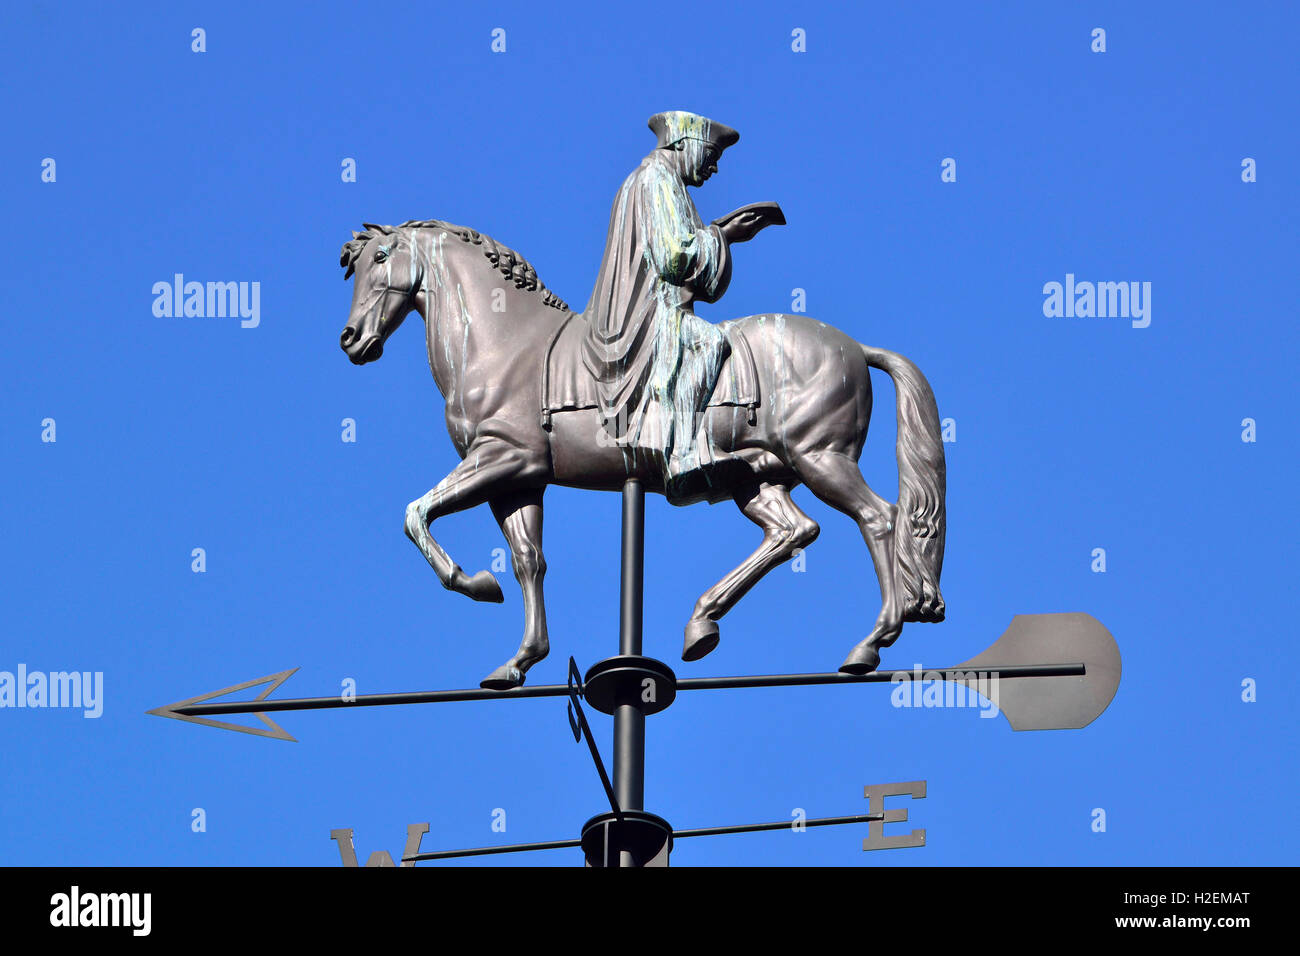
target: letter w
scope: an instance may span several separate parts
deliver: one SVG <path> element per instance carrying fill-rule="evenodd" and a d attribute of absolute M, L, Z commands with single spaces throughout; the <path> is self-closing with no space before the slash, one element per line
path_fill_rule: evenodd
<path fill-rule="evenodd" d="M 353 829 L 337 829 L 330 832 L 331 839 L 337 841 L 344 867 L 359 867 L 353 841 Z M 406 845 L 402 857 L 412 856 L 419 852 L 422 836 L 430 830 L 429 823 L 408 825 Z M 368 861 L 365 867 L 396 867 L 388 851 L 374 851 Z M 401 862 L 400 867 L 414 867 L 414 862 Z"/>

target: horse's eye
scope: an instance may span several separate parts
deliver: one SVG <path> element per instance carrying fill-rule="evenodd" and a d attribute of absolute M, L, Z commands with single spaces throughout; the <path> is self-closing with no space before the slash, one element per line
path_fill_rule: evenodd
<path fill-rule="evenodd" d="M 376 253 L 374 257 L 374 262 L 383 262 L 389 257 L 389 249 L 386 247 L 381 247 Z"/>

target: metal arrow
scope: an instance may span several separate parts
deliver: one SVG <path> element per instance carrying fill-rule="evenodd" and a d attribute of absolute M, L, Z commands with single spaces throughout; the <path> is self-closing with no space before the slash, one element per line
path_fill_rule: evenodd
<path fill-rule="evenodd" d="M 277 709 L 274 702 L 265 701 L 266 697 L 299 669 L 293 668 L 265 677 L 245 682 L 217 691 L 148 711 L 147 714 L 168 717 L 259 736 L 296 742 L 294 738 L 261 712 Z M 252 703 L 239 702 L 233 710 L 216 705 L 217 709 L 205 709 L 201 702 L 265 683 L 270 684 Z M 262 729 L 208 719 L 199 715 L 210 713 L 244 713 L 255 712 L 269 729 Z"/>
<path fill-rule="evenodd" d="M 299 668 L 293 669 L 151 710 L 147 714 L 189 721 L 230 730 L 291 741 L 296 740 L 263 715 L 267 712 L 326 709 L 407 704 L 568 696 L 568 685 L 547 685 L 500 690 L 468 689 L 361 695 L 350 698 L 332 697 L 274 700 L 263 699 Z M 257 713 L 275 732 L 203 718 L 212 715 L 239 714 Z M 252 701 L 236 701 L 213 703 L 201 703 L 272 680 L 274 684 Z"/>
<path fill-rule="evenodd" d="M 783 674 L 679 679 L 676 691 L 811 685 L 882 683 L 938 679 L 982 689 L 977 675 L 996 675 L 999 680 L 999 709 L 1015 730 L 1067 729 L 1085 727 L 1104 711 L 1116 694 L 1122 669 L 1119 651 L 1110 632 L 1093 617 L 1084 613 L 1016 615 L 1003 635 L 989 648 L 964 663 L 953 667 L 879 671 L 864 675 L 829 673 Z M 295 739 L 264 715 L 269 712 L 448 702 L 574 696 L 575 684 L 544 685 L 503 690 L 468 689 L 276 700 L 265 698 L 295 672 L 295 668 L 148 711 L 152 714 L 275 739 Z M 256 713 L 269 730 L 208 719 L 214 715 Z M 270 685 L 253 701 L 208 702 L 266 682 Z"/>

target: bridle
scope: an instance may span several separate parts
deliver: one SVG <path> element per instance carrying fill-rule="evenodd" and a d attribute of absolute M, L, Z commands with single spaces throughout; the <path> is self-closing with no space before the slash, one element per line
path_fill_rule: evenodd
<path fill-rule="evenodd" d="M 383 288 L 380 298 L 380 304 L 378 313 L 381 321 L 387 313 L 386 306 L 389 293 L 394 292 L 403 296 L 414 295 L 417 290 L 408 290 L 388 285 Z"/>
<path fill-rule="evenodd" d="M 387 285 L 382 290 L 379 302 L 379 309 L 378 316 L 381 322 L 387 313 L 387 301 L 389 293 L 397 293 L 402 296 L 415 296 L 420 290 L 420 288 L 404 289 Z"/>

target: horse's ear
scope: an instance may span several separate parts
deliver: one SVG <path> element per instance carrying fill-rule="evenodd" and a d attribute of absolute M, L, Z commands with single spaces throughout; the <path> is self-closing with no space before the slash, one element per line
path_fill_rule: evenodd
<path fill-rule="evenodd" d="M 354 239 L 359 239 L 361 236 L 363 234 L 355 230 L 351 232 Z"/>
<path fill-rule="evenodd" d="M 392 233 L 391 227 L 377 224 L 363 222 L 363 229 L 385 235 L 388 235 Z"/>

